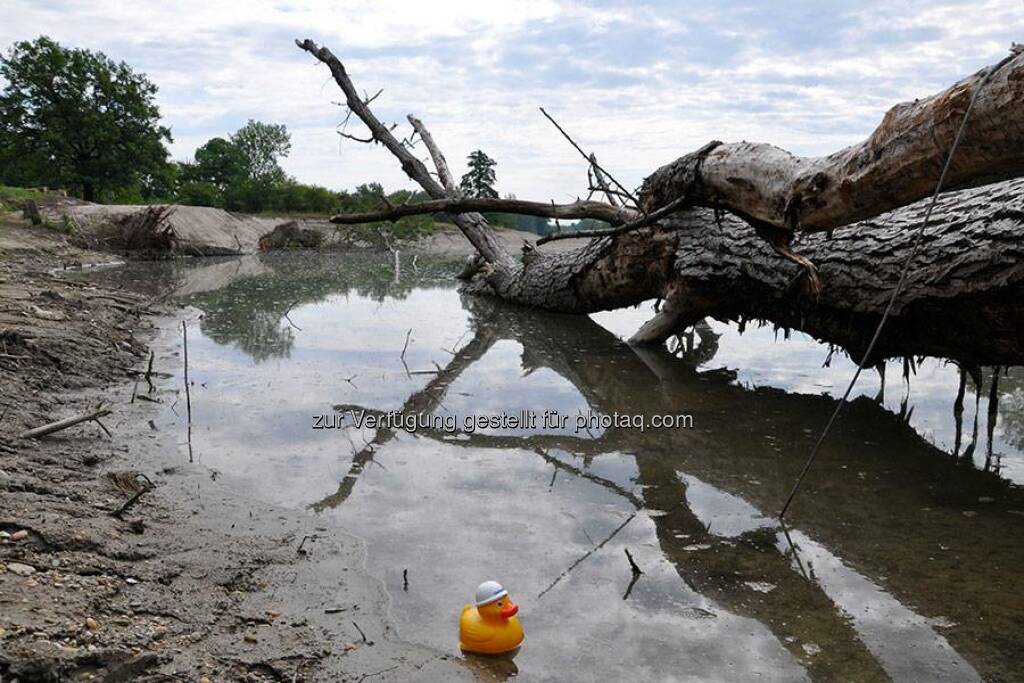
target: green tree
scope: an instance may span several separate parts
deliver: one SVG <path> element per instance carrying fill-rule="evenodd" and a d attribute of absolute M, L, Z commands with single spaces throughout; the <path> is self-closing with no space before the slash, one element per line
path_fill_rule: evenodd
<path fill-rule="evenodd" d="M 188 166 L 188 180 L 212 183 L 222 191 L 235 182 L 247 176 L 249 172 L 249 164 L 246 156 L 235 143 L 220 137 L 214 137 L 196 150 L 194 163 Z"/>
<path fill-rule="evenodd" d="M 476 150 L 468 156 L 469 171 L 461 178 L 460 187 L 463 193 L 468 197 L 481 198 L 497 198 L 498 194 L 493 186 L 496 181 L 496 175 L 494 169 L 497 163 L 481 150 Z"/>
<path fill-rule="evenodd" d="M 289 133 L 283 124 L 268 124 L 250 119 L 245 126 L 241 128 L 231 137 L 231 141 L 241 153 L 249 179 L 265 187 L 271 186 L 286 181 L 286 175 L 278 163 L 278 159 L 289 154 L 291 146 Z"/>
<path fill-rule="evenodd" d="M 154 100 L 158 88 L 143 74 L 136 73 L 124 62 L 116 63 L 100 52 L 66 48 L 44 35 L 33 41 L 17 42 L 0 61 L 0 75 L 8 82 L 0 95 L 0 149 L 3 180 L 31 184 L 63 186 L 92 201 L 108 193 L 131 185 L 139 186 L 141 176 L 161 174 L 165 170 L 167 154 L 164 142 L 172 140 L 169 129 L 159 124 L 159 111 Z"/>

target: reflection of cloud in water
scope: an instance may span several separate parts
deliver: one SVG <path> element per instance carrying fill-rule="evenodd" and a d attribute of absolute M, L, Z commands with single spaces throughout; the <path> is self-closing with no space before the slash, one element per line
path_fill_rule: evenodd
<path fill-rule="evenodd" d="M 689 433 L 637 435 L 612 431 L 602 437 L 615 447 L 592 443 L 575 456 L 576 440 L 555 441 L 542 456 L 528 449 L 485 447 L 462 438 L 458 445 L 401 433 L 380 445 L 330 515 L 369 539 L 369 565 L 387 581 L 402 636 L 449 650 L 454 647 L 454 616 L 481 579 L 503 579 L 523 607 L 528 643 L 517 662 L 528 680 L 563 679 L 567 671 L 581 679 L 688 680 L 804 680 L 800 647 L 791 647 L 774 618 L 800 617 L 788 598 L 807 595 L 782 589 L 790 570 L 773 548 L 763 557 L 729 543 L 770 523 L 750 504 L 775 505 L 764 489 L 779 485 L 774 452 L 807 436 L 802 425 L 825 401 L 775 392 L 747 392 L 727 384 L 670 376 L 657 388 L 628 350 L 600 341 L 593 359 L 575 348 L 593 329 L 574 337 L 570 325 L 556 348 L 581 365 L 550 363 L 552 343 L 539 343 L 528 313 L 511 315 L 513 325 L 527 325 L 520 337 L 499 328 L 485 353 L 434 387 L 435 375 L 408 375 L 400 357 L 407 330 L 413 329 L 405 360 L 412 371 L 434 370 L 454 362 L 447 350 L 472 344 L 467 325 L 491 322 L 469 315 L 451 289 L 411 289 L 398 298 L 317 292 L 318 299 L 291 308 L 294 332 L 290 356 L 264 361 L 254 373 L 252 357 L 238 346 L 217 344 L 205 335 L 190 341 L 196 451 L 200 459 L 278 503 L 302 507 L 336 492 L 349 471 L 353 451 L 374 437 L 371 430 L 313 431 L 312 419 L 338 403 L 354 403 L 381 410 L 399 409 L 415 394 L 432 385 L 444 402 L 437 413 L 498 413 L 526 408 L 587 409 L 586 395 L 597 406 L 660 411 L 661 400 L 708 401 L 708 416 L 720 421 Z M 710 524 L 718 560 L 696 560 L 693 567 L 727 571 L 733 559 L 766 560 L 746 577 L 757 583 L 764 568 L 779 585 L 773 610 L 750 609 L 746 587 L 733 594 L 711 581 L 694 583 L 714 601 L 687 587 L 685 555 L 662 538 L 672 503 L 657 511 L 644 509 L 600 548 L 593 550 L 634 513 L 633 496 L 654 498 L 659 448 L 675 469 L 684 468 L 745 497 L 741 498 L 686 474 L 680 494 L 697 518 Z M 821 555 L 812 559 L 830 599 L 853 616 L 861 604 L 874 606 L 874 617 L 853 622 L 864 641 L 892 641 L 871 651 L 893 672 L 895 652 L 913 662 L 925 651 L 943 668 L 957 657 L 932 643 L 921 619 L 805 537 L 801 543 Z M 815 394 L 845 370 L 821 370 L 822 348 L 803 339 L 776 343 L 765 330 L 739 337 L 729 328 L 714 324 L 723 335 L 717 356 L 706 367 L 741 364 L 741 382 L 772 383 Z M 942 374 L 923 374 L 914 385 L 916 416 L 948 414 L 952 399 Z M 645 309 L 595 316 L 632 331 L 650 314 Z M 645 572 L 625 601 L 622 596 L 631 578 L 623 551 L 627 546 Z M 754 466 L 764 486 L 734 481 L 732 468 Z M 833 492 L 856 490 L 843 477 L 857 472 L 832 469 Z M 852 563 L 872 554 L 855 541 L 842 547 Z M 822 603 L 823 624 L 843 618 L 813 586 Z M 878 412 L 870 405 L 848 424 L 867 426 Z M 410 592 L 401 591 L 401 569 L 410 569 Z M 547 456 L 579 470 L 556 470 Z M 898 398 L 899 379 L 890 376 L 889 390 Z M 666 393 L 640 400 L 648 386 Z M 849 535 L 817 534 L 833 544 Z M 572 567 L 541 599 L 536 596 Z M 804 610 L 807 623 L 820 612 Z M 524 378 L 523 364 L 537 368 Z M 861 436 L 846 441 L 860 449 Z M 729 612 L 756 615 L 762 622 Z"/>
<path fill-rule="evenodd" d="M 388 577 L 400 636 L 450 651 L 455 646 L 453 619 L 479 582 L 491 577 L 501 580 L 519 604 L 528 641 L 516 661 L 529 680 L 665 680 L 722 681 L 745 680 L 789 681 L 806 680 L 803 671 L 766 628 L 754 620 L 723 613 L 687 587 L 671 564 L 661 555 L 652 521 L 641 515 L 544 595 L 537 597 L 552 581 L 632 514 L 633 508 L 624 499 L 581 479 L 564 477 L 549 491 L 551 468 L 534 454 L 520 450 L 469 449 L 406 436 L 383 447 L 375 458 L 384 466 L 367 468 L 351 498 L 333 513 L 343 526 L 367 538 L 370 566 Z M 646 571 L 628 601 L 621 598 L 631 575 L 622 550 L 628 546 Z M 410 592 L 401 591 L 401 569 L 409 568 Z M 713 617 L 691 608 L 713 609 Z"/>
<path fill-rule="evenodd" d="M 830 551 L 800 531 L 790 531 L 799 560 L 836 606 L 849 616 L 859 636 L 894 681 L 954 681 L 961 683 L 982 680 L 973 669 L 922 616 L 909 609 L 868 579 L 849 568 Z M 766 517 L 743 499 L 704 483 L 692 476 L 679 473 L 680 478 L 687 483 L 687 503 L 691 510 L 718 536 L 734 537 L 756 528 L 776 526 L 777 522 Z M 790 547 L 780 532 L 778 545 L 781 552 L 788 552 Z"/>

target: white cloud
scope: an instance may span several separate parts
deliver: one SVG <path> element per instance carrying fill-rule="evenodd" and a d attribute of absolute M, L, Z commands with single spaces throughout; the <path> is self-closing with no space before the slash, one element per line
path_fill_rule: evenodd
<path fill-rule="evenodd" d="M 498 160 L 499 189 L 523 197 L 566 199 L 584 191 L 584 168 L 576 154 L 536 110 L 543 105 L 626 183 L 636 183 L 657 166 L 713 138 L 767 140 L 803 154 L 823 154 L 863 138 L 895 102 L 925 95 L 1000 58 L 1012 38 L 1020 39 L 1024 5 L 1016 0 L 883 2 L 838 2 L 828 11 L 819 2 L 767 3 L 600 3 L 539 0 L 512 3 L 459 0 L 429 3 L 370 0 L 223 3 L 195 0 L 155 3 L 7 0 L 0 32 L 0 46 L 35 37 L 41 28 L 62 43 L 102 50 L 146 73 L 160 86 L 159 103 L 176 136 L 172 154 L 183 159 L 210 136 L 228 134 L 250 118 L 285 123 L 293 133 L 293 151 L 283 166 L 301 180 L 341 188 L 376 179 L 390 186 L 410 186 L 386 151 L 339 141 L 333 127 L 340 121 L 339 94 L 324 68 L 292 45 L 292 38 L 309 36 L 331 47 L 344 60 L 357 86 L 370 92 L 385 88 L 375 107 L 381 118 L 402 123 L 410 111 L 422 116 L 456 167 L 471 150 L 481 147 Z"/>

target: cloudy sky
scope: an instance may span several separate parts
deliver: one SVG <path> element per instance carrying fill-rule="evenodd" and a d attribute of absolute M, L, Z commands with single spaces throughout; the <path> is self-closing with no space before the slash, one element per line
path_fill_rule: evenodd
<path fill-rule="evenodd" d="M 248 1 L 0 0 L 0 47 L 45 33 L 64 44 L 97 49 L 146 73 L 158 85 L 161 110 L 174 135 L 173 157 L 185 160 L 209 137 L 229 134 L 250 118 L 287 124 L 294 146 L 283 167 L 299 180 L 341 189 L 375 179 L 390 188 L 411 186 L 386 151 L 338 139 L 339 93 L 324 68 L 296 48 L 292 39 L 310 37 L 330 47 L 343 60 L 357 86 L 371 93 L 385 89 L 374 105 L 380 118 L 403 123 L 410 112 L 423 118 L 460 174 L 467 153 L 480 147 L 498 161 L 498 190 L 525 198 L 568 200 L 585 191 L 585 165 L 537 110 L 542 105 L 624 182 L 634 185 L 657 166 L 712 139 L 769 141 L 801 154 L 827 153 L 865 137 L 891 104 L 932 93 L 1002 57 L 1013 40 L 1024 43 L 1024 0 L 744 1 L 573 2 L 564 0 Z"/>

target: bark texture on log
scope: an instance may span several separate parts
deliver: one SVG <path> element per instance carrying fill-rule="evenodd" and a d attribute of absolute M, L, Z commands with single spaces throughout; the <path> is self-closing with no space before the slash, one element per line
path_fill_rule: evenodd
<path fill-rule="evenodd" d="M 855 358 L 865 349 L 913 245 L 913 230 L 926 210 L 924 201 L 877 218 L 837 230 L 831 238 L 821 233 L 804 236 L 796 248 L 817 264 L 822 287 L 817 301 L 800 292 L 801 269 L 782 258 L 742 220 L 727 213 L 716 218 L 710 209 L 693 209 L 677 214 L 657 227 L 592 241 L 575 250 L 554 254 L 538 253 L 514 270 L 486 270 L 471 283 L 471 289 L 535 307 L 577 313 L 617 308 L 660 297 L 666 299 L 665 312 L 650 324 L 659 330 L 633 341 L 656 342 L 708 315 L 723 319 L 765 319 L 783 327 L 799 329 L 848 349 Z M 935 355 L 969 363 L 1020 363 L 1024 358 L 1024 228 L 1024 180 L 1015 180 L 941 195 L 919 252 L 875 355 L 876 359 L 904 355 Z"/>

